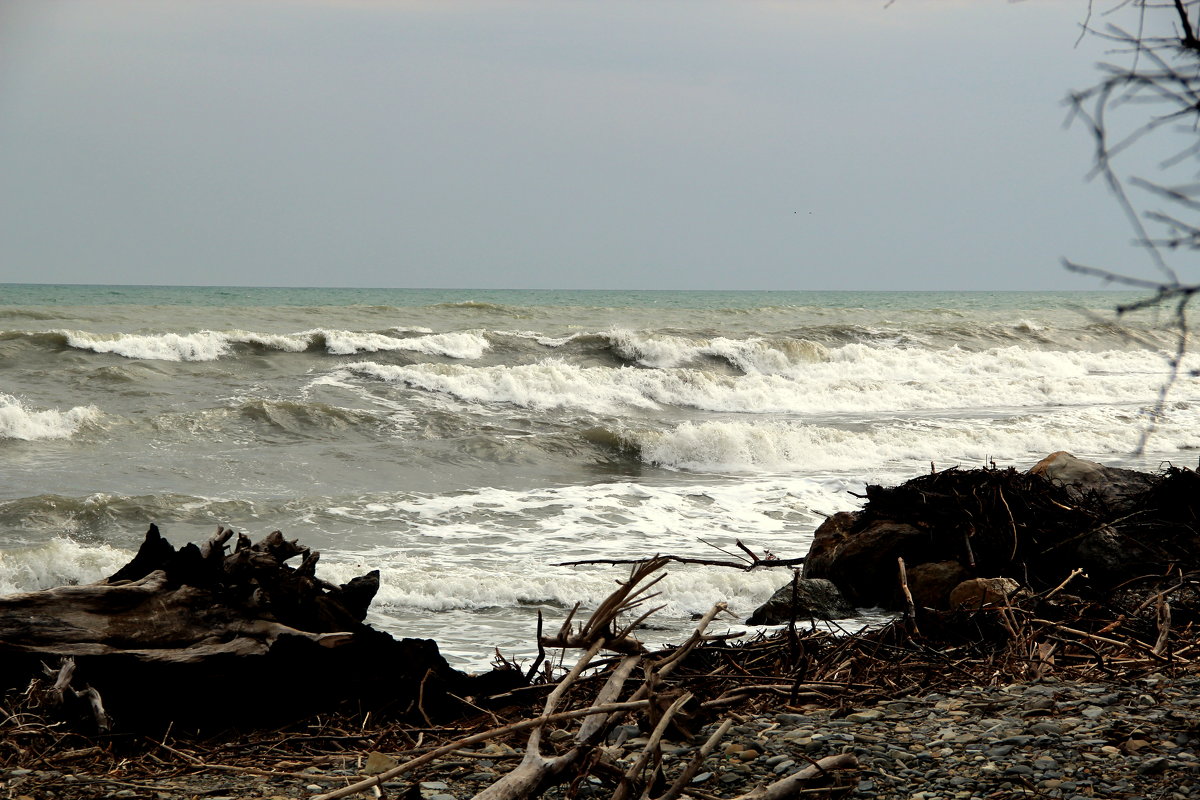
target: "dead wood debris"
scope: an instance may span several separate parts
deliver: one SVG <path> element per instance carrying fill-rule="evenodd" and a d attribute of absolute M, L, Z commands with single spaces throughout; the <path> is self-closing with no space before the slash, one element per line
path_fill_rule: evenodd
<path fill-rule="evenodd" d="M 1194 626 L 1200 574 L 1176 574 L 1133 582 L 1106 602 L 1084 601 L 1071 594 L 1070 580 L 1040 594 L 1020 596 L 1004 606 L 949 613 L 924 612 L 919 636 L 909 618 L 855 633 L 792 626 L 742 642 L 705 633 L 723 609 L 714 607 L 685 644 L 655 652 L 637 652 L 628 625 L 616 625 L 616 612 L 644 600 L 656 569 L 637 569 L 612 603 L 569 636 L 571 646 L 588 648 L 573 670 L 540 685 L 543 691 L 524 690 L 484 699 L 499 709 L 452 726 L 426 729 L 365 715 L 323 716 L 279 730 L 224 734 L 209 740 L 82 735 L 49 712 L 53 675 L 34 682 L 25 693 L 7 698 L 0 710 L 0 767 L 64 768 L 136 783 L 203 771 L 301 778 L 330 784 L 325 800 L 347 796 L 395 779 L 428 780 L 447 764 L 481 756 L 472 746 L 500 740 L 525 752 L 513 770 L 480 796 L 486 800 L 535 797 L 550 786 L 594 777 L 610 788 L 615 800 L 632 796 L 671 800 L 685 794 L 705 755 L 712 752 L 735 715 L 826 707 L 842 714 L 880 700 L 970 684 L 1002 684 L 1054 675 L 1062 679 L 1131 681 L 1151 673 L 1185 674 L 1196 670 L 1197 644 Z M 782 785 L 746 795 L 744 799 L 835 795 L 852 778 L 842 771 L 853 765 L 844 759 Z M 613 726 L 632 717 L 649 735 L 647 744 L 631 766 L 619 768 L 604 745 Z M 695 758 L 668 771 L 659 747 L 664 737 L 686 738 L 723 718 Z M 331 767 L 360 770 L 370 752 L 389 754 L 399 766 L 358 782 L 320 772 Z M 618 658 L 602 659 L 609 635 L 620 639 Z M 549 734 L 580 720 L 569 736 Z"/>
<path fill-rule="evenodd" d="M 854 632 L 793 625 L 743 641 L 707 631 L 725 610 L 716 605 L 684 644 L 650 653 L 634 636 L 668 557 L 636 563 L 629 578 L 581 625 L 574 624 L 574 609 L 555 635 L 539 636 L 541 646 L 584 651 L 569 673 L 501 662 L 498 667 L 535 678 L 535 685 L 464 700 L 463 708 L 489 709 L 442 726 L 413 727 L 412 720 L 362 712 L 322 715 L 278 729 L 223 732 L 212 738 L 80 734 L 53 704 L 56 697 L 74 693 L 54 686 L 65 671 L 54 666 L 25 690 L 0 699 L 0 768 L 66 769 L 130 786 L 201 773 L 242 773 L 326 782 L 325 800 L 349 796 L 397 796 L 385 783 L 460 776 L 472 760 L 487 757 L 512 769 L 479 795 L 484 800 L 525 800 L 564 783 L 568 797 L 586 780 L 598 781 L 613 800 L 709 797 L 689 783 L 734 722 L 748 715 L 829 708 L 837 716 L 885 700 L 974 685 L 999 685 L 1047 678 L 1128 683 L 1155 673 L 1170 677 L 1195 673 L 1200 662 L 1200 570 L 1195 559 L 1198 494 L 1195 473 L 1171 469 L 1146 497 L 1154 498 L 1114 523 L 1088 495 L 1049 493 L 1033 477 L 1000 471 L 981 477 L 946 471 L 871 497 L 876 510 L 896 503 L 918 511 L 921 527 L 970 542 L 972 559 L 1028 564 L 1034 554 L 1044 555 L 1100 522 L 1141 540 L 1156 555 L 1148 574 L 1124 578 L 1101 593 L 1079 568 L 1043 569 L 1003 603 L 945 612 L 912 605 L 906 615 L 886 625 Z M 855 779 L 853 758 L 836 757 L 742 796 L 741 800 L 842 796 Z M 646 733 L 646 744 L 626 763 L 615 762 L 610 736 L 618 725 L 634 722 Z M 693 739 L 704 729 L 708 734 L 687 763 L 664 759 L 663 740 Z M 370 754 L 388 755 L 390 767 L 365 774 Z M 1023 481 L 1039 491 L 1035 499 L 1013 488 Z M 353 770 L 361 779 L 326 773 L 329 769 Z"/>

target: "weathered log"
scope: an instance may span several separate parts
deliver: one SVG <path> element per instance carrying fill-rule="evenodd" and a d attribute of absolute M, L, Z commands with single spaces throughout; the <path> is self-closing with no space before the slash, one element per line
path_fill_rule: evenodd
<path fill-rule="evenodd" d="M 0 597 L 0 689 L 26 685 L 42 663 L 74 658 L 77 685 L 88 685 L 98 693 L 119 730 L 166 723 L 205 725 L 265 724 L 346 703 L 423 716 L 435 715 L 458 705 L 449 695 L 475 694 L 468 677 L 448 666 L 432 640 L 395 639 L 362 622 L 380 581 L 377 570 L 337 587 L 315 578 L 316 553 L 274 532 L 255 545 L 240 534 L 232 554 L 225 551 L 234 531 L 221 527 L 207 543 L 175 549 L 152 524 L 135 558 L 109 578 L 96 584 L 64 587 Z M 494 689 L 517 675 L 489 678 Z M 285 563 L 296 556 L 303 556 L 298 568 Z"/>

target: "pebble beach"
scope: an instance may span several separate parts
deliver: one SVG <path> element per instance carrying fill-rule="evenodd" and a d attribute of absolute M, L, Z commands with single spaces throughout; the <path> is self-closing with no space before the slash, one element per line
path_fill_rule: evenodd
<path fill-rule="evenodd" d="M 735 718 L 737 722 L 692 781 L 691 796 L 731 798 L 803 768 L 824 755 L 854 753 L 860 767 L 837 773 L 811 796 L 921 800 L 961 800 L 1008 797 L 1167 799 L 1200 798 L 1200 677 L 1169 677 L 1153 674 L 1128 684 L 1048 679 L 1035 683 L 963 687 L 947 691 L 886 700 L 869 707 L 838 710 L 813 706 Z M 14 769 L 3 773 L 3 796 L 16 799 L 145 798 L 160 800 L 309 797 L 352 783 L 365 773 L 382 771 L 393 763 L 389 754 L 363 751 L 334 762 L 309 767 L 264 765 L 260 775 L 244 770 L 191 768 L 180 758 L 170 777 L 146 778 L 144 762 L 101 774 L 70 770 L 69 762 L 52 769 Z M 420 797 L 426 800 L 467 800 L 515 765 L 522 741 L 494 742 L 446 757 L 410 779 L 383 783 L 383 797 Z M 605 752 L 620 765 L 634 758 L 646 741 L 636 727 L 618 727 Z M 690 742 L 668 742 L 662 746 L 667 777 L 679 773 L 715 723 Z M 580 787 L 580 796 L 606 797 L 613 787 L 591 782 Z M 557 787 L 547 796 L 562 797 L 567 787 Z"/>

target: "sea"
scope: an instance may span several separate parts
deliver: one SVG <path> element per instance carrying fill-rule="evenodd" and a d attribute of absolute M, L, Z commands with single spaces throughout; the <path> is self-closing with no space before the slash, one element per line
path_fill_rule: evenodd
<path fill-rule="evenodd" d="M 0 594 L 103 579 L 129 559 L 153 521 L 174 544 L 203 540 L 224 524 L 257 538 L 277 529 L 322 553 L 317 575 L 336 584 L 377 568 L 383 582 L 367 621 L 394 634 L 435 639 L 450 662 L 465 669 L 484 669 L 496 654 L 526 662 L 536 650 L 537 615 L 553 630 L 577 601 L 587 612 L 628 574 L 628 566 L 565 562 L 637 559 L 659 554 L 736 561 L 745 548 L 784 559 L 802 556 L 825 516 L 858 507 L 865 484 L 895 484 L 937 468 L 1029 467 L 1054 450 L 1127 467 L 1195 466 L 1200 443 L 1200 384 L 1191 355 L 1156 418 L 1153 414 L 1176 342 L 1168 316 L 1142 312 L 1114 325 L 1112 309 L 1134 295 L 1108 292 L 547 291 L 0 285 Z M 791 577 L 788 570 L 672 564 L 643 637 L 656 644 L 683 640 L 696 616 L 720 601 L 729 605 L 717 628 L 738 632 L 751 611 Z M 1148 424 L 1154 430 L 1143 453 L 1134 452 Z"/>

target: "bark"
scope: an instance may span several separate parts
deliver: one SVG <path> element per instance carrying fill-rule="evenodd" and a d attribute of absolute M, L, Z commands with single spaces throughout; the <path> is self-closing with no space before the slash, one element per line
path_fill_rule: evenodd
<path fill-rule="evenodd" d="M 448 666 L 432 640 L 396 639 L 363 623 L 367 608 L 379 586 L 377 570 L 336 587 L 314 576 L 319 554 L 274 532 L 256 544 L 239 534 L 232 552 L 226 550 L 235 532 L 221 527 L 207 543 L 175 549 L 152 524 L 135 559 L 109 578 L 93 585 L 71 586 L 0 597 L 0 688 L 22 687 L 40 673 L 40 665 L 73 657 L 75 686 L 91 686 L 91 703 L 102 703 L 118 731 L 170 723 L 199 726 L 262 725 L 347 704 L 423 717 L 451 712 L 459 704 L 448 696 L 478 693 L 466 676 Z M 488 677 L 489 689 L 511 688 L 520 673 Z M 286 562 L 298 556 L 302 560 L 295 568 Z"/>

